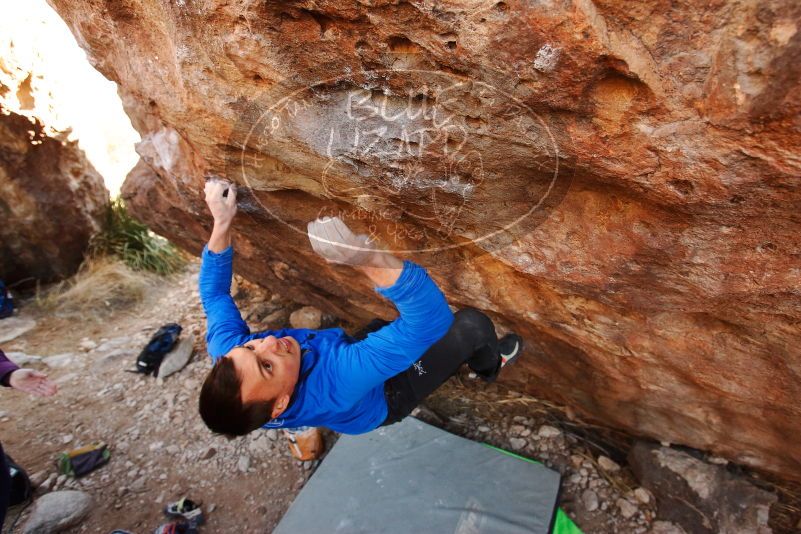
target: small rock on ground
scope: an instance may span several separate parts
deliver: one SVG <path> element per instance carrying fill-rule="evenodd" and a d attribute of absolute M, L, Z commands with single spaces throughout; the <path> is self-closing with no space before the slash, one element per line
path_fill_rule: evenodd
<path fill-rule="evenodd" d="M 192 356 L 195 338 L 190 332 L 187 336 L 182 336 L 178 343 L 164 358 L 159 367 L 158 374 L 158 378 L 165 378 L 176 372 L 181 370 L 188 362 Z"/>
<path fill-rule="evenodd" d="M 649 534 L 687 534 L 682 528 L 678 526 L 673 523 L 666 521 L 655 521 L 653 524 Z"/>
<path fill-rule="evenodd" d="M 558 429 L 549 425 L 542 425 L 538 431 L 538 436 L 545 438 L 552 438 L 560 435 L 563 433 Z"/>
<path fill-rule="evenodd" d="M 628 519 L 634 516 L 638 511 L 637 506 L 633 504 L 629 501 L 621 498 L 616 501 L 616 506 L 620 509 L 621 514 L 624 518 Z"/>
<path fill-rule="evenodd" d="M 602 469 L 608 472 L 615 472 L 620 470 L 620 466 L 615 462 L 611 459 L 605 456 L 601 455 L 598 459 L 598 463 Z"/>
<path fill-rule="evenodd" d="M 521 438 L 512 438 L 508 441 L 510 441 L 510 445 L 512 449 L 518 451 L 522 449 L 526 446 L 527 443 L 525 439 Z"/>
<path fill-rule="evenodd" d="M 97 343 L 96 343 L 92 340 L 87 338 L 83 338 L 79 343 L 79 347 L 84 351 L 87 352 L 92 350 L 96 348 L 97 347 Z"/>
<path fill-rule="evenodd" d="M 583 492 L 581 496 L 582 501 L 586 510 L 590 512 L 597 510 L 599 506 L 599 502 L 597 494 L 592 490 L 587 489 Z"/>
<path fill-rule="evenodd" d="M 238 460 L 237 467 L 240 472 L 246 473 L 250 467 L 250 457 L 245 455 L 241 455 Z"/>
<path fill-rule="evenodd" d="M 640 503 L 647 504 L 650 502 L 650 496 L 649 492 L 645 489 L 640 487 L 634 490 L 634 496 Z"/>

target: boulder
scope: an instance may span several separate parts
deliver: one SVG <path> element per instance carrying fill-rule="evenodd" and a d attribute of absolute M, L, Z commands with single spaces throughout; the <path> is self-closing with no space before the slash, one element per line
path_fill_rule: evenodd
<path fill-rule="evenodd" d="M 51 534 L 60 532 L 76 525 L 89 513 L 92 503 L 92 498 L 88 493 L 81 491 L 68 490 L 48 493 L 37 499 L 30 517 L 21 531 L 25 534 Z"/>
<path fill-rule="evenodd" d="M 708 449 L 731 460 L 801 479 L 801 451 L 792 432 L 801 416 L 801 330 L 801 256 L 798 251 L 801 164 L 797 159 L 800 81 L 794 64 L 801 50 L 801 3 L 790 0 L 769 3 L 649 2 L 449 2 L 423 8 L 407 2 L 96 2 L 51 0 L 98 70 L 117 83 L 126 109 L 142 139 L 137 148 L 141 158 L 122 188 L 134 215 L 186 249 L 199 254 L 212 226 L 202 195 L 204 176 L 218 175 L 239 183 L 235 270 L 276 293 L 358 323 L 395 314 L 364 276 L 349 267 L 328 264 L 314 254 L 305 235 L 306 223 L 320 215 L 340 215 L 356 230 L 428 268 L 453 305 L 478 307 L 528 340 L 527 356 L 500 381 L 570 407 L 578 415 L 664 441 Z"/>
<path fill-rule="evenodd" d="M 320 329 L 322 318 L 322 312 L 318 309 L 312 306 L 306 306 L 294 311 L 290 314 L 289 321 L 292 328 L 307 329 Z"/>
<path fill-rule="evenodd" d="M 110 196 L 101 178 L 74 141 L 67 141 L 64 136 L 49 136 L 40 121 L 5 110 L 0 113 L 0 220 L 4 221 L 0 227 L 0 278 L 8 283 L 28 279 L 48 281 L 65 277 L 75 272 L 83 260 L 90 238 L 103 227 Z M 0 112 L 4 108 L 0 99 Z"/>
<path fill-rule="evenodd" d="M 737 534 L 753 533 L 768 534 L 772 531 L 768 526 L 770 506 L 777 501 L 777 496 L 727 472 L 724 467 L 705 462 L 679 450 L 639 441 L 630 451 L 629 462 L 632 470 L 643 486 L 655 496 L 659 517 L 679 525 L 688 532 Z"/>

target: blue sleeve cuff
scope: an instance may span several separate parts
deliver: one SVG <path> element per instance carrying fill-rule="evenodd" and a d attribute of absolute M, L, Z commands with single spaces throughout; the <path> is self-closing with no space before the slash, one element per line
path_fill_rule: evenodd
<path fill-rule="evenodd" d="M 221 252 L 217 253 L 212 251 L 208 248 L 208 243 L 203 247 L 202 258 L 205 262 L 207 260 L 216 263 L 225 263 L 231 261 L 233 257 L 233 246 L 229 246 Z"/>
<path fill-rule="evenodd" d="M 427 274 L 424 268 L 408 260 L 404 260 L 401 274 L 393 285 L 385 288 L 376 286 L 375 290 L 380 294 L 393 301 L 400 299 L 411 292 L 423 281 L 427 278 Z"/>

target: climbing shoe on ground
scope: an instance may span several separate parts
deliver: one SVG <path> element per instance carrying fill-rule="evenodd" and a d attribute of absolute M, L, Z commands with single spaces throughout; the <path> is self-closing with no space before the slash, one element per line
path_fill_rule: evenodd
<path fill-rule="evenodd" d="M 510 333 L 502 337 L 499 341 L 499 351 L 501 358 L 501 368 L 514 363 L 521 353 L 523 348 L 523 341 L 522 337 L 514 333 Z"/>
<path fill-rule="evenodd" d="M 204 522 L 204 518 L 200 504 L 193 501 L 187 498 L 183 498 L 178 501 L 165 506 L 164 512 L 168 517 L 173 518 L 183 519 L 193 526 L 199 526 Z"/>
<path fill-rule="evenodd" d="M 324 450 L 324 440 L 321 431 L 315 427 L 301 427 L 293 429 L 284 429 L 284 434 L 287 438 L 289 447 L 292 454 L 297 460 L 306 461 L 318 459 Z"/>
<path fill-rule="evenodd" d="M 183 520 L 177 520 L 159 526 L 154 532 L 154 534 L 197 534 L 198 532 L 197 528 L 193 525 Z"/>

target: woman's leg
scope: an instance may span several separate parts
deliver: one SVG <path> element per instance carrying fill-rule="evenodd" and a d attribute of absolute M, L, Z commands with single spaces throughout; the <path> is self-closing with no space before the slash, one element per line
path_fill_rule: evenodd
<path fill-rule="evenodd" d="M 390 424 L 401 419 L 410 413 L 422 400 L 433 392 L 458 370 L 464 362 L 477 374 L 486 380 L 494 380 L 501 366 L 501 360 L 498 350 L 498 342 L 492 321 L 484 314 L 474 308 L 465 308 L 455 313 L 455 321 L 445 336 L 430 347 L 418 361 L 405 371 L 387 381 L 384 389 L 390 413 L 385 424 Z"/>

